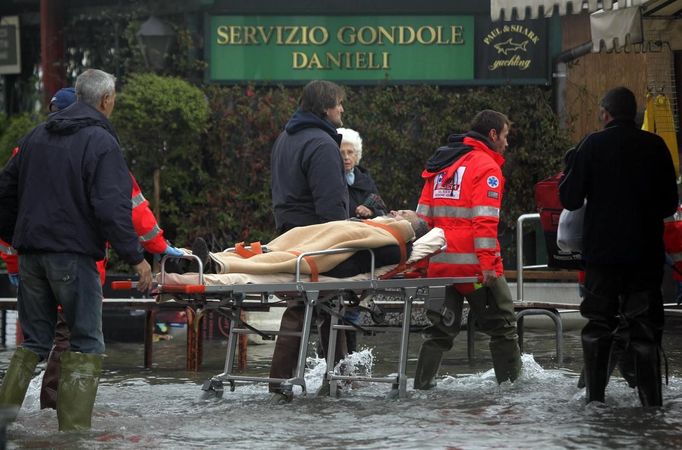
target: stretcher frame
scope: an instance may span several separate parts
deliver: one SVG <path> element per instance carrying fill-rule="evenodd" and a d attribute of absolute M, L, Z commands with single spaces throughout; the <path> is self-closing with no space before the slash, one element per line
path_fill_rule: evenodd
<path fill-rule="evenodd" d="M 231 392 L 235 390 L 237 383 L 279 383 L 283 393 L 291 393 L 294 386 L 300 386 L 303 393 L 307 393 L 304 375 L 314 308 L 338 300 L 334 305 L 340 310 L 345 293 L 350 291 L 363 298 L 383 293 L 401 297 L 403 301 L 403 321 L 400 327 L 400 349 L 396 376 L 376 377 L 348 375 L 338 375 L 334 373 L 334 360 L 336 336 L 340 329 L 356 329 L 362 331 L 389 331 L 392 327 L 364 327 L 340 324 L 341 317 L 338 312 L 332 315 L 327 365 L 328 370 L 325 382 L 330 383 L 330 395 L 335 395 L 339 380 L 390 383 L 399 398 L 406 398 L 408 349 L 413 302 L 419 297 L 426 301 L 433 297 L 443 297 L 447 287 L 455 284 L 477 282 L 476 277 L 423 278 L 392 271 L 394 278 L 380 279 L 375 272 L 375 257 L 372 249 L 342 248 L 303 253 L 297 256 L 295 281 L 272 283 L 232 285 L 205 285 L 202 261 L 196 255 L 166 256 L 161 261 L 160 283 L 156 287 L 156 295 L 171 295 L 177 301 L 214 310 L 231 320 L 224 370 L 203 383 L 202 390 L 217 396 L 223 396 L 223 382 L 229 383 Z M 233 373 L 239 337 L 246 334 L 257 334 L 267 339 L 271 339 L 278 335 L 293 335 L 301 337 L 295 373 L 292 378 L 276 378 L 238 375 Z M 371 270 L 367 280 L 303 281 L 302 262 L 310 256 L 359 251 L 369 251 L 371 255 Z M 300 332 L 256 329 L 242 319 L 242 311 L 262 311 L 283 303 L 279 297 L 292 301 L 302 301 L 304 305 L 303 327 Z M 165 262 L 170 259 L 188 259 L 198 262 L 197 284 L 182 285 L 165 283 Z M 127 282 L 125 288 L 134 287 L 134 283 Z"/>

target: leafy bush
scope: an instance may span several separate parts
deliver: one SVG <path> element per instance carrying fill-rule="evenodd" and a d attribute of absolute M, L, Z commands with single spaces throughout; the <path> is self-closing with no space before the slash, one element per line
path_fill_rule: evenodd
<path fill-rule="evenodd" d="M 23 113 L 11 116 L 8 120 L 4 115 L 0 122 L 0 165 L 4 166 L 11 155 L 12 150 L 18 145 L 20 139 L 29 131 L 39 124 L 44 117 L 32 115 L 27 113 Z"/>
<path fill-rule="evenodd" d="M 201 163 L 202 157 L 202 138 L 205 134 L 209 110 L 205 96 L 200 89 L 178 78 L 162 77 L 152 74 L 138 74 L 130 77 L 117 99 L 116 106 L 112 119 L 120 138 L 123 150 L 130 167 L 147 199 L 153 204 L 154 192 L 153 174 L 158 171 L 160 176 L 160 224 L 169 238 L 192 235 L 194 230 L 187 229 L 186 217 L 192 211 L 201 208 L 203 200 L 198 194 L 206 179 Z"/>

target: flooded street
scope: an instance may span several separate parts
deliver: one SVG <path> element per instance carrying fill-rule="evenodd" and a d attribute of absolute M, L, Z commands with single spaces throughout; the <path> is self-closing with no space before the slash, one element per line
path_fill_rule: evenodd
<path fill-rule="evenodd" d="M 85 433 L 58 433 L 56 411 L 39 409 L 39 377 L 34 378 L 18 420 L 7 428 L 8 448 L 108 449 L 165 448 L 228 448 L 241 449 L 298 448 L 435 449 L 528 448 L 539 449 L 568 448 L 631 449 L 682 448 L 682 322 L 669 321 L 664 342 L 670 368 L 669 384 L 663 387 L 664 408 L 641 410 L 637 395 L 618 375 L 607 388 L 607 405 L 584 405 L 584 391 L 576 387 L 581 361 L 578 329 L 565 332 L 565 361 L 559 368 L 554 357 L 554 338 L 552 330 L 526 330 L 522 374 L 515 384 L 496 385 L 485 337 L 477 334 L 475 362 L 469 363 L 466 354 L 466 332 L 459 335 L 454 349 L 446 355 L 437 388 L 429 392 L 414 391 L 408 382 L 408 399 L 386 400 L 389 385 L 360 382 L 345 387 L 340 398 L 316 397 L 325 367 L 324 362 L 311 357 L 306 377 L 309 392 L 306 397 L 296 390 L 292 404 L 272 406 L 268 402 L 266 385 L 239 385 L 234 393 L 226 388 L 223 398 L 202 398 L 201 382 L 222 371 L 226 347 L 225 341 L 204 342 L 204 363 L 200 373 L 184 372 L 184 335 L 176 328 L 175 339 L 155 343 L 154 369 L 142 369 L 143 344 L 109 344 L 93 419 L 93 429 Z M 391 333 L 359 338 L 361 351 L 352 361 L 370 366 L 377 377 L 397 370 L 398 338 Z M 249 374 L 266 375 L 273 343 L 249 347 Z M 420 336 L 411 335 L 409 374 L 413 376 Z M 12 349 L 0 352 L 0 365 L 6 368 Z"/>

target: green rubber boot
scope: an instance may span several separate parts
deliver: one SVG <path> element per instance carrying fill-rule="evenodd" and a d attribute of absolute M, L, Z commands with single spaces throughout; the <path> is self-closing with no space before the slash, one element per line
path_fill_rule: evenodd
<path fill-rule="evenodd" d="M 439 345 L 432 340 L 427 340 L 421 346 L 418 359 L 413 386 L 415 390 L 429 390 L 435 388 L 437 383 L 436 379 L 443 355 L 443 351 Z"/>
<path fill-rule="evenodd" d="M 5 417 L 11 421 L 15 420 L 19 410 L 22 404 L 27 390 L 34 373 L 35 368 L 39 360 L 39 356 L 35 353 L 29 350 L 22 348 L 18 348 L 12 358 L 0 387 L 0 407 L 7 410 Z"/>
<path fill-rule="evenodd" d="M 520 351 L 517 340 L 513 339 L 495 339 L 490 342 L 490 349 L 493 362 L 494 370 L 498 384 L 507 381 L 514 382 L 518 377 L 521 371 L 522 365 Z"/>
<path fill-rule="evenodd" d="M 102 359 L 101 355 L 67 351 L 62 354 L 57 399 L 57 414 L 60 431 L 87 430 L 91 428 L 91 419 L 93 407 L 98 387 L 99 379 L 101 373 Z"/>

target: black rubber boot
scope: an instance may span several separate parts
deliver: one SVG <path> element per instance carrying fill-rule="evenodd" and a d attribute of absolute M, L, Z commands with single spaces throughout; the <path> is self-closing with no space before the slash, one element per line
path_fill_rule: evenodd
<path fill-rule="evenodd" d="M 201 261 L 203 265 L 203 274 L 216 273 L 215 268 L 212 262 L 210 255 L 210 251 L 208 245 L 204 239 L 198 236 L 193 242 L 191 248 L 192 254 L 198 257 Z M 195 261 L 191 265 L 194 272 L 198 272 L 198 265 Z"/>
<path fill-rule="evenodd" d="M 651 407 L 662 406 L 661 363 L 660 348 L 663 324 L 662 311 L 662 301 L 656 292 L 640 291 L 629 294 L 621 300 L 620 323 L 615 332 L 615 341 L 622 341 L 625 349 L 621 362 L 620 367 L 628 373 L 628 381 L 630 385 L 637 388 L 642 406 Z"/>
<path fill-rule="evenodd" d="M 594 401 L 605 402 L 605 390 L 608 383 L 609 375 L 609 362 L 611 350 L 612 336 L 608 329 L 592 326 L 591 322 L 583 328 L 582 337 L 582 343 L 583 349 L 586 396 L 586 403 Z"/>
<path fill-rule="evenodd" d="M 661 369 L 660 353 L 658 348 L 650 344 L 644 344 L 637 342 L 632 342 L 631 347 L 634 353 L 636 384 L 641 404 L 645 407 L 658 407 L 662 406 L 662 392 Z"/>

